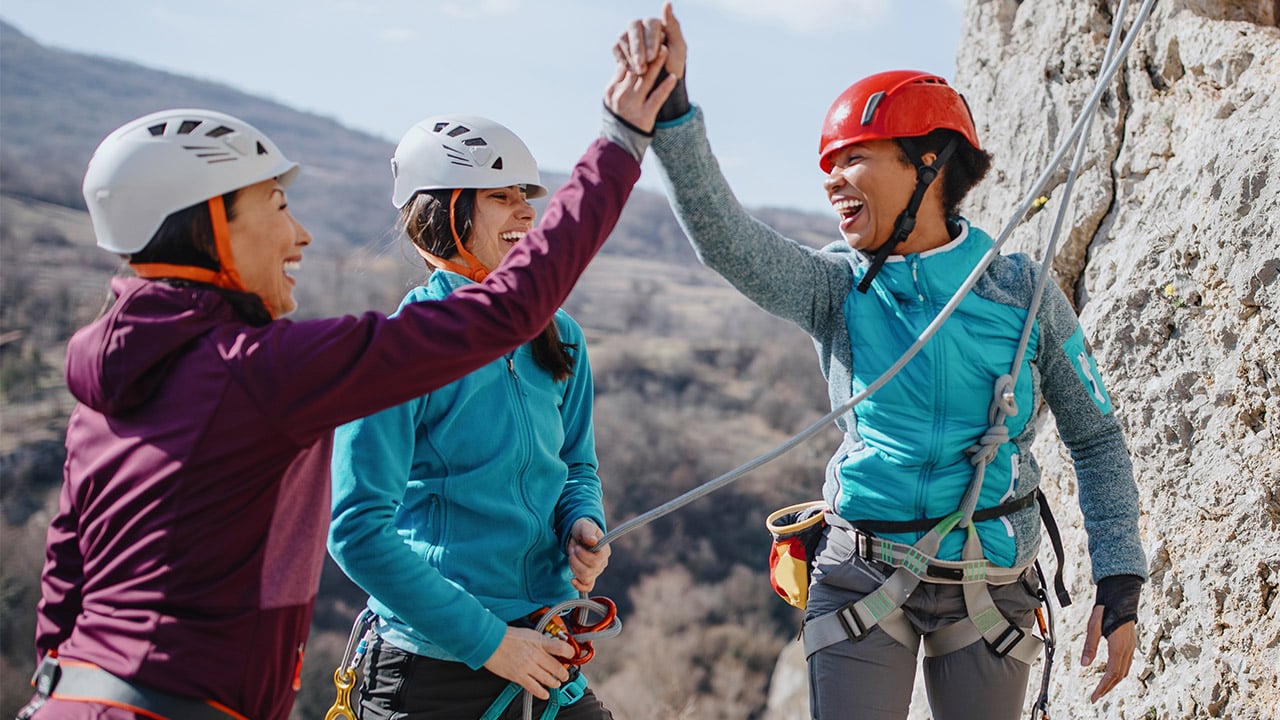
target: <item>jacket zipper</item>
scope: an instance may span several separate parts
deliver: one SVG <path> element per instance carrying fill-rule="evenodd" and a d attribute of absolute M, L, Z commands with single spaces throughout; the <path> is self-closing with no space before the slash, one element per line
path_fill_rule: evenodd
<path fill-rule="evenodd" d="M 527 561 L 535 544 L 538 527 L 537 518 L 533 517 L 532 504 L 528 495 L 528 489 L 526 481 L 530 457 L 530 438 L 531 432 L 528 421 L 528 408 L 521 381 L 515 367 L 515 356 L 519 348 L 506 356 L 507 365 L 512 381 L 512 389 L 515 396 L 514 401 L 517 411 L 515 415 L 521 431 L 519 437 L 521 441 L 520 446 L 523 451 L 520 466 L 513 479 L 517 484 L 520 498 L 523 502 L 527 514 L 532 521 L 530 525 L 532 532 L 528 533 L 532 540 L 524 552 L 525 564 L 521 576 L 526 598 L 533 599 L 533 593 Z"/>

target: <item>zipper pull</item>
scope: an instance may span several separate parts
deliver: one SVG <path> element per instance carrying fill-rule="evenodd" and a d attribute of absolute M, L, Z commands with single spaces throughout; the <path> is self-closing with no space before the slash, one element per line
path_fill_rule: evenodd
<path fill-rule="evenodd" d="M 918 302 L 924 302 L 925 298 L 920 289 L 920 284 L 918 274 L 919 260 L 917 256 L 910 259 L 913 280 L 917 293 Z"/>
<path fill-rule="evenodd" d="M 514 367 L 514 354 L 506 356 L 506 360 L 508 369 L 513 378 L 519 379 Z"/>

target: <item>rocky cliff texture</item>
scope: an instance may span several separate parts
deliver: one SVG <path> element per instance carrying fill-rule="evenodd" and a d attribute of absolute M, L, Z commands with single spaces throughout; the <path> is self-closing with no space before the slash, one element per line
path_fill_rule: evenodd
<path fill-rule="evenodd" d="M 1099 108 L 1054 264 L 1055 278 L 1076 304 L 1127 434 L 1142 495 L 1142 531 L 1152 574 L 1141 604 L 1140 643 L 1129 678 L 1095 706 L 1087 702 L 1105 658 L 1084 669 L 1078 664 L 1093 591 L 1071 464 L 1047 412 L 1042 412 L 1036 452 L 1067 543 L 1069 583 L 1077 603 L 1058 614 L 1059 654 L 1051 684 L 1053 718 L 1275 719 L 1280 703 L 1280 250 L 1280 4 L 1272 0 L 1161 0 L 1143 27 Z M 1065 0 L 967 0 L 955 85 L 966 95 L 996 169 L 966 204 L 965 214 L 994 233 L 1001 228 L 1070 129 L 1099 74 L 1113 21 L 1129 27 L 1140 1 L 1130 1 L 1125 18 L 1116 18 L 1117 2 Z M 1044 193 L 1050 202 L 1019 228 L 1005 249 L 1042 258 L 1067 177 L 1065 162 Z M 783 655 L 768 718 L 805 717 L 803 689 L 784 701 L 784 688 L 803 686 L 802 665 Z M 920 687 L 911 717 L 930 718 Z M 1034 694 L 1040 664 L 1032 669 Z"/>

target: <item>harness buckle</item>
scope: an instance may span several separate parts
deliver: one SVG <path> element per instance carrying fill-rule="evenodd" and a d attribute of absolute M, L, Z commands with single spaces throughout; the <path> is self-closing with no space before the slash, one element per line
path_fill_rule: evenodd
<path fill-rule="evenodd" d="M 60 679 L 61 672 L 56 655 L 46 654 L 37 667 L 31 679 L 31 684 L 39 695 L 46 698 L 50 695 Z"/>
<path fill-rule="evenodd" d="M 840 623 L 851 642 L 856 642 L 866 636 L 870 629 L 862 621 L 858 616 L 853 604 L 849 604 L 836 611 L 836 618 Z"/>
<path fill-rule="evenodd" d="M 987 641 L 988 646 L 997 657 L 1003 658 L 1015 647 L 1019 644 L 1026 634 L 1024 630 L 1015 625 L 1010 623 L 1004 632 L 994 641 Z"/>

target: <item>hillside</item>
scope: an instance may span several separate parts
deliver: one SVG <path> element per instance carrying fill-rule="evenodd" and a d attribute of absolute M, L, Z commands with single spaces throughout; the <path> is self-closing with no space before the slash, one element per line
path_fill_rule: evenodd
<path fill-rule="evenodd" d="M 46 48 L 0 21 L 0 440 L 0 715 L 10 716 L 24 699 L 45 531 L 61 477 L 62 437 L 72 401 L 60 382 L 63 345 L 73 330 L 99 314 L 117 260 L 96 248 L 79 191 L 83 170 L 97 141 L 122 122 L 151 110 L 182 105 L 212 107 L 243 117 L 263 129 L 305 170 L 289 197 L 296 214 L 316 236 L 299 273 L 299 318 L 395 308 L 407 287 L 423 275 L 421 264 L 388 229 L 393 219 L 386 168 L 394 144 L 231 88 L 114 60 Z M 808 340 L 799 331 L 759 311 L 695 261 L 661 194 L 635 191 L 615 232 L 565 305 L 587 332 L 597 390 L 596 431 L 609 516 L 614 523 L 643 512 L 769 449 L 823 413 L 825 399 Z M 620 720 L 668 717 L 673 708 L 694 708 L 698 717 L 737 720 L 761 715 L 774 658 L 796 622 L 789 607 L 774 598 L 763 575 L 768 539 L 762 520 L 771 509 L 815 494 L 830 437 L 783 458 L 734 486 L 619 541 L 598 592 L 620 601 L 628 631 L 618 643 L 602 642 L 589 674 Z M 324 574 L 295 718 L 321 718 L 333 697 L 332 671 L 363 596 L 331 565 Z M 769 208 L 760 217 L 816 244 L 832 224 L 828 218 Z M 543 176 L 554 186 L 565 177 L 550 171 Z"/>

